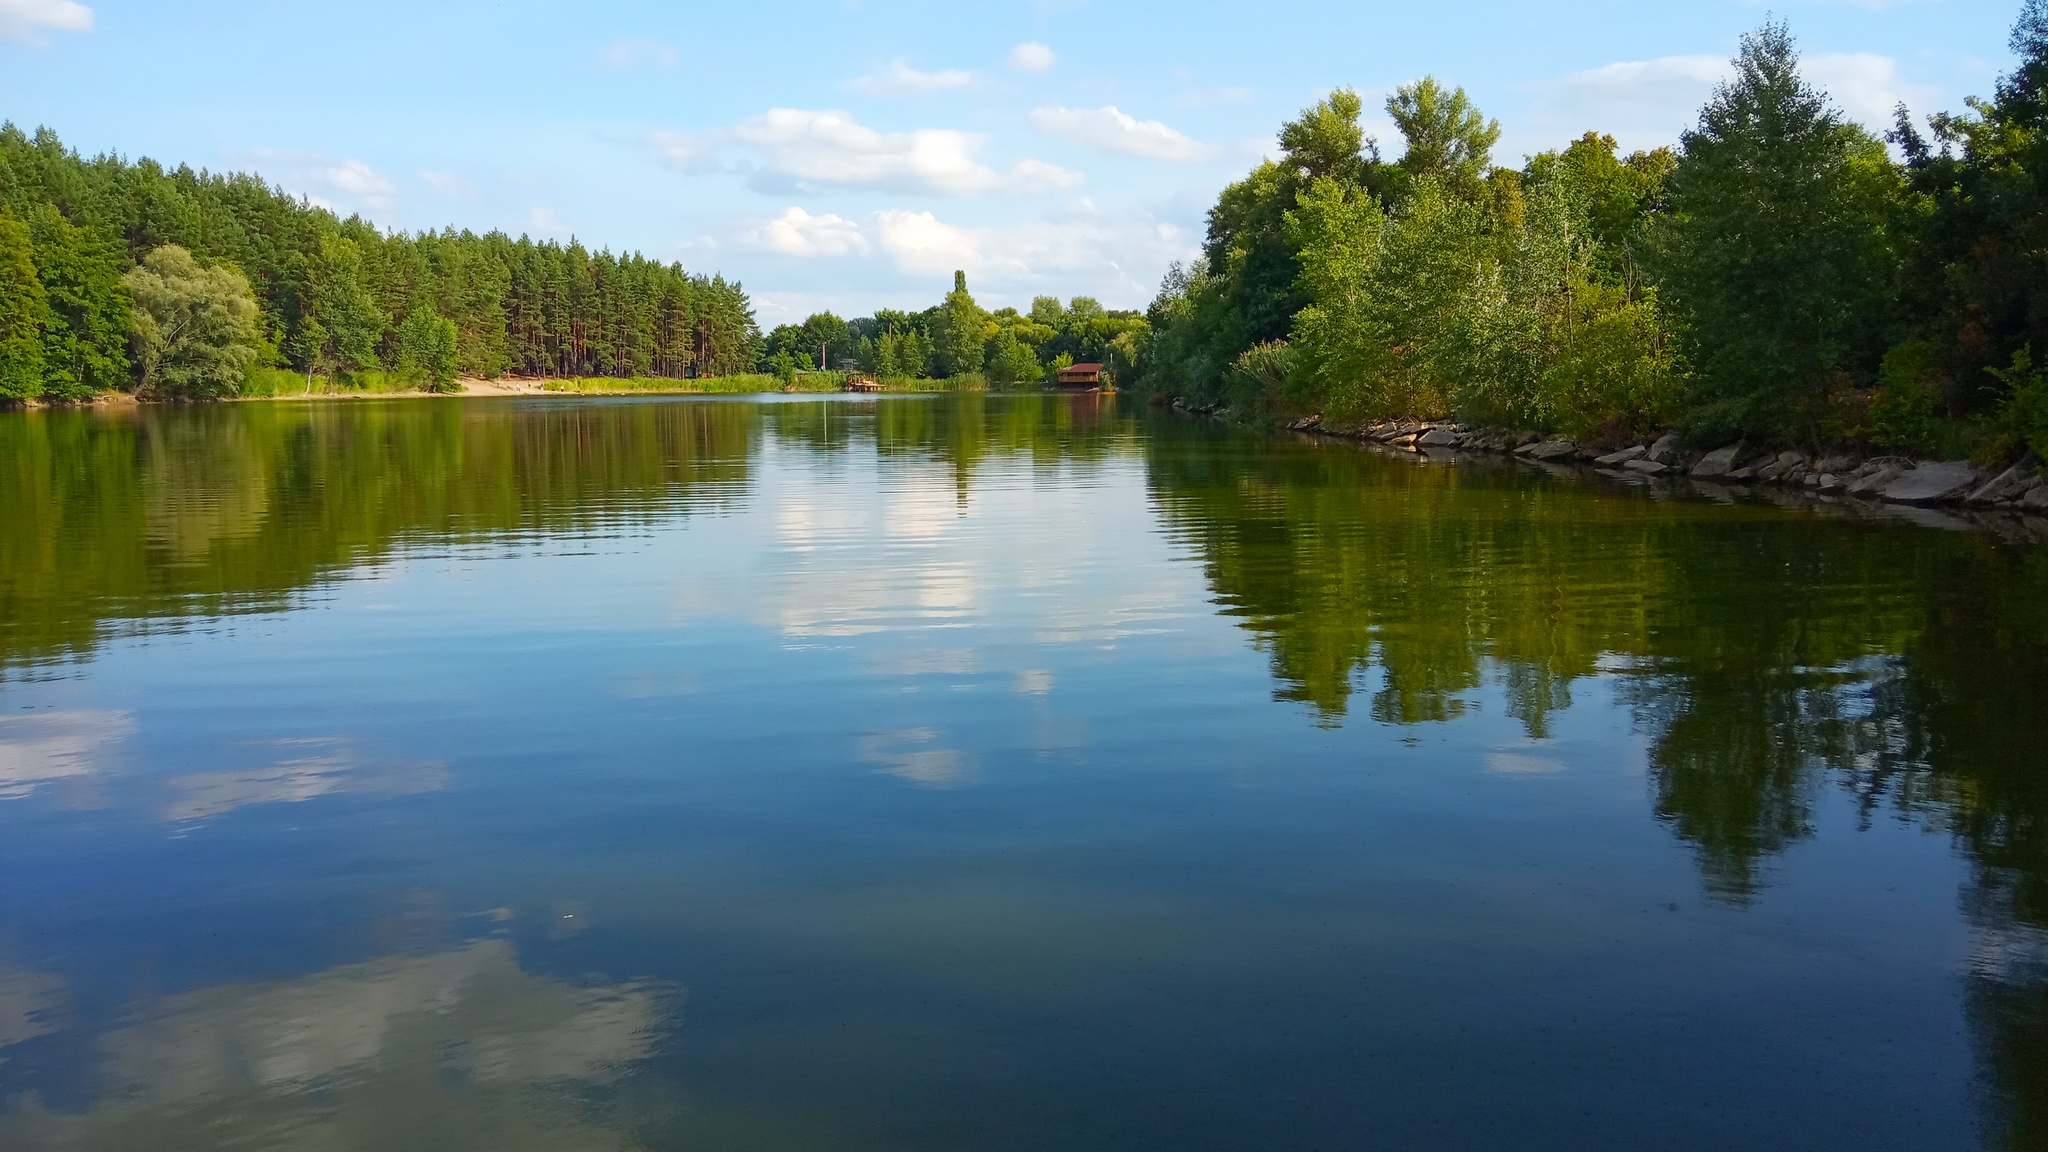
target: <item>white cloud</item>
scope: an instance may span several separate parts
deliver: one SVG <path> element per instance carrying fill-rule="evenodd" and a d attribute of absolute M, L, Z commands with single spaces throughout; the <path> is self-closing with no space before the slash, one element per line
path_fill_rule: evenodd
<path fill-rule="evenodd" d="M 942 274 L 958 269 L 974 272 L 982 266 L 982 256 L 974 237 L 966 230 L 938 221 L 930 211 L 884 210 L 875 214 L 874 219 L 882 248 L 894 258 L 899 269 L 908 274 Z"/>
<path fill-rule="evenodd" d="M 1697 125 L 1700 113 L 1717 85 L 1733 76 L 1732 62 L 1720 56 L 1688 55 L 1617 63 L 1563 77 L 1549 85 L 1538 99 L 1535 119 L 1549 134 L 1539 147 L 1555 147 L 1566 138 L 1591 129 L 1611 133 L 1628 149 L 1673 144 L 1682 132 Z M 1922 107 L 1934 97 L 1931 91 L 1903 80 L 1896 59 L 1867 53 L 1813 54 L 1801 60 L 1808 81 L 1827 91 L 1836 107 L 1852 119 L 1877 132 L 1890 127 L 1893 107 L 1900 101 Z"/>
<path fill-rule="evenodd" d="M 1000 228 L 970 229 L 947 223 L 928 211 L 888 210 L 874 214 L 869 232 L 904 274 L 942 276 L 958 268 L 980 276 L 986 284 L 1010 289 L 1025 295 L 1051 290 L 1066 294 L 1082 291 L 1140 302 L 1151 298 L 1159 272 L 1172 260 L 1189 258 L 1193 246 L 1179 228 L 1138 211 L 1106 215 L 1077 213 L 1069 208 L 1053 211 L 1048 218 Z"/>
<path fill-rule="evenodd" d="M 1029 120 L 1035 130 L 1075 145 L 1110 153 L 1173 162 L 1199 161 L 1212 158 L 1218 150 L 1191 139 L 1160 121 L 1140 121 L 1112 105 L 1093 110 L 1062 107 L 1045 107 L 1031 110 Z"/>
<path fill-rule="evenodd" d="M 850 186 L 959 195 L 1007 192 L 1023 194 L 1080 185 L 1081 175 L 1042 161 L 1024 159 L 1003 175 L 974 158 L 985 139 L 981 135 L 940 128 L 888 134 L 862 125 L 846 112 L 777 108 L 724 130 L 699 134 L 654 133 L 653 140 L 679 168 L 700 171 L 719 168 L 722 159 L 738 152 L 754 162 L 757 186 L 766 189 L 793 185 Z"/>
<path fill-rule="evenodd" d="M 315 180 L 334 190 L 352 198 L 372 211 L 387 211 L 395 205 L 395 188 L 391 181 L 362 161 L 346 160 L 339 163 L 316 168 L 312 175 Z"/>
<path fill-rule="evenodd" d="M 614 71 L 629 71 L 652 67 L 668 69 L 675 68 L 679 62 L 679 53 L 674 47 L 645 39 L 621 38 L 610 43 L 598 54 L 599 67 Z"/>
<path fill-rule="evenodd" d="M 481 192 L 475 183 L 463 177 L 453 173 L 423 170 L 419 174 L 420 179 L 437 192 L 448 197 L 466 200 L 476 199 Z"/>
<path fill-rule="evenodd" d="M 1033 41 L 1017 44 L 1008 56 L 1010 66 L 1023 71 L 1042 74 L 1051 71 L 1057 63 L 1057 57 L 1047 44 Z"/>
<path fill-rule="evenodd" d="M 319 154 L 257 148 L 248 153 L 247 157 L 283 187 L 304 196 L 314 204 L 343 215 L 351 213 L 389 213 L 397 206 L 396 187 L 391 180 L 361 160 L 351 159 L 337 160 Z"/>
<path fill-rule="evenodd" d="M 871 245 L 857 223 L 834 214 L 812 215 L 800 207 L 791 206 L 781 215 L 742 237 L 753 246 L 797 257 L 837 257 L 870 251 Z"/>
<path fill-rule="evenodd" d="M 68 0 L 0 0 L 0 43 L 12 43 L 41 48 L 48 47 L 50 42 L 42 33 L 46 30 L 85 33 L 94 28 L 94 12 L 90 7 Z"/>
<path fill-rule="evenodd" d="M 560 238 L 570 235 L 572 231 L 554 208 L 537 206 L 529 210 L 528 217 L 528 228 L 532 234 L 545 238 Z"/>
<path fill-rule="evenodd" d="M 1565 77 L 1549 85 L 1539 98 L 1534 119 L 1545 129 L 1536 149 L 1555 147 L 1590 129 L 1610 133 L 1629 149 L 1674 144 L 1681 132 L 1697 122 L 1698 113 L 1715 84 L 1730 74 L 1729 62 L 1720 56 L 1695 55 L 1616 63 Z"/>
<path fill-rule="evenodd" d="M 1896 59 L 1869 53 L 1845 53 L 1810 56 L 1802 62 L 1811 82 L 1827 90 L 1834 102 L 1845 114 L 1874 131 L 1881 132 L 1891 126 L 1896 106 L 1903 102 L 1925 114 L 1936 95 L 1933 90 L 1904 81 Z"/>
<path fill-rule="evenodd" d="M 1227 104 L 1239 104 L 1249 102 L 1255 94 L 1254 89 L 1247 86 L 1230 86 L 1222 88 L 1190 90 L 1176 97 L 1176 104 L 1186 108 L 1201 109 Z"/>
<path fill-rule="evenodd" d="M 973 73 L 962 70 L 950 69 L 933 72 L 920 71 L 909 66 L 905 60 L 898 58 L 876 74 L 859 77 L 849 82 L 849 86 L 872 95 L 916 95 L 966 87 L 974 81 Z"/>

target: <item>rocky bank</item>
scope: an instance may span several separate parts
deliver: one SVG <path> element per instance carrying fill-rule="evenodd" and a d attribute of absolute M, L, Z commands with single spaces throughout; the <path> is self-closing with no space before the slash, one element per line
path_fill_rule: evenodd
<path fill-rule="evenodd" d="M 1471 427 L 1453 422 L 1383 422 L 1348 428 L 1326 426 L 1318 416 L 1291 422 L 1294 431 L 1362 440 L 1421 455 L 1484 452 L 1545 464 L 1583 467 L 1618 477 L 1687 480 L 1723 487 L 1761 486 L 1803 494 L 1817 500 L 1946 509 L 1960 513 L 1990 513 L 2034 539 L 2048 538 L 2048 479 L 2042 475 L 2042 461 L 2032 454 L 2008 467 L 1987 471 L 1959 461 L 1918 460 L 1845 451 L 1816 455 L 1737 442 L 1708 451 L 1681 449 L 1672 434 L 1644 444 L 1600 445 Z"/>

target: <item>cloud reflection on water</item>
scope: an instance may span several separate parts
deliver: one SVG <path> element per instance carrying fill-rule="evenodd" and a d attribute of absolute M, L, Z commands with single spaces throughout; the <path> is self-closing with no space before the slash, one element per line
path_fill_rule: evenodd
<path fill-rule="evenodd" d="M 60 782 L 74 782 L 103 771 L 114 746 L 132 734 L 136 726 L 131 715 L 124 711 L 71 710 L 35 712 L 25 715 L 0 717 L 0 800 L 27 798 L 40 787 Z"/>
<path fill-rule="evenodd" d="M 177 796 L 161 809 L 159 819 L 171 822 L 198 820 L 217 816 L 244 805 L 304 802 L 322 796 L 341 793 L 384 796 L 416 795 L 445 789 L 449 783 L 448 765 L 440 761 L 361 763 L 344 738 L 313 738 L 276 741 L 278 746 L 303 748 L 310 753 L 250 769 L 188 774 L 169 779 L 166 784 Z"/>
<path fill-rule="evenodd" d="M 18 1101 L 9 1128 L 25 1148 L 118 1147 L 258 1147 L 283 1150 L 364 1150 L 415 1147 L 506 1150 L 614 1150 L 637 1146 L 623 1127 L 604 1119 L 586 1096 L 590 1089 L 615 1082 L 653 1053 L 668 1026 L 669 996 L 663 987 L 634 983 L 582 986 L 522 971 L 511 943 L 493 938 L 430 954 L 387 957 L 282 981 L 212 987 L 162 997 L 102 1040 L 101 1100 L 90 1112 L 70 1116 Z"/>

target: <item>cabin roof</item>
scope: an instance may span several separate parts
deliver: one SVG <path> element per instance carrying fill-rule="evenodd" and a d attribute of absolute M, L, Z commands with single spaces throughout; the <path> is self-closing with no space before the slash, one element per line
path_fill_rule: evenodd
<path fill-rule="evenodd" d="M 1103 367 L 1101 363 L 1092 362 L 1088 363 L 1076 363 L 1060 370 L 1062 374 L 1075 373 L 1100 373 Z"/>

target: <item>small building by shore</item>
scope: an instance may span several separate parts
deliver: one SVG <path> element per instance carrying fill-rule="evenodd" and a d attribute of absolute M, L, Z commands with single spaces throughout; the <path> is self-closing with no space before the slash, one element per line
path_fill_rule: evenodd
<path fill-rule="evenodd" d="M 1056 387 L 1063 391 L 1090 391 L 1099 390 L 1103 383 L 1103 365 L 1099 363 L 1076 363 L 1059 370 L 1056 379 Z"/>

